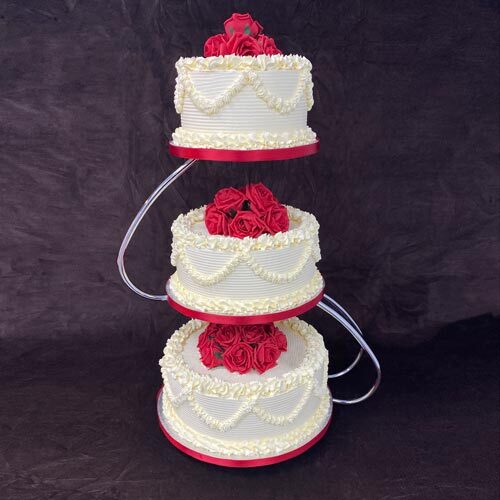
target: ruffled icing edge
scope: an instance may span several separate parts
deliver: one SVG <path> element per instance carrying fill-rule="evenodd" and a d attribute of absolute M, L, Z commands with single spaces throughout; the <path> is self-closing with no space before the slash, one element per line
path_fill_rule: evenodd
<path fill-rule="evenodd" d="M 300 146 L 314 143 L 317 139 L 315 132 L 309 127 L 302 129 L 279 133 L 265 132 L 234 133 L 230 132 L 216 132 L 212 133 L 192 131 L 182 127 L 178 127 L 174 132 L 172 136 L 172 143 L 177 146 L 201 148 L 218 149 L 251 150 L 273 149 Z"/>
<path fill-rule="evenodd" d="M 209 71 L 232 70 L 241 70 L 250 69 L 255 71 L 278 70 L 304 70 L 311 71 L 312 67 L 311 63 L 306 57 L 294 54 L 288 55 L 277 54 L 273 55 L 244 56 L 232 55 L 206 57 L 182 57 L 176 62 L 175 66 L 178 72 L 185 71 Z"/>
<path fill-rule="evenodd" d="M 317 297 L 324 287 L 324 281 L 320 273 L 316 270 L 311 279 L 307 284 L 299 289 L 289 293 L 270 298 L 266 297 L 246 300 L 207 296 L 191 291 L 183 285 L 177 273 L 173 274 L 169 282 L 169 292 L 174 300 L 186 307 L 206 312 L 206 313 L 226 315 L 253 315 L 275 313 L 289 310 L 302 305 Z"/>
<path fill-rule="evenodd" d="M 319 239 L 318 240 L 319 224 L 314 216 L 309 213 L 290 206 L 286 206 L 290 221 L 298 224 L 298 226 L 285 232 L 280 232 L 274 235 L 264 234 L 256 238 L 247 237 L 242 239 L 229 236 L 194 233 L 192 228 L 194 224 L 204 222 L 205 206 L 192 210 L 185 214 L 180 214 L 173 223 L 171 229 L 173 234 L 171 263 L 176 266 L 176 258 L 180 250 L 188 246 L 198 248 L 211 249 L 223 252 L 233 252 L 238 253 L 271 249 L 280 249 L 309 240 L 313 241 L 312 251 L 317 262 L 320 258 Z"/>
<path fill-rule="evenodd" d="M 162 396 L 162 403 L 161 411 L 176 434 L 182 439 L 198 448 L 214 453 L 234 458 L 239 456 L 248 457 L 256 456 L 260 457 L 271 456 L 284 453 L 308 442 L 324 428 L 331 414 L 332 405 L 330 394 L 325 394 L 321 398 L 315 413 L 301 425 L 290 431 L 277 436 L 257 439 L 239 441 L 218 439 L 200 433 L 186 425 L 180 418 L 166 397 Z"/>
<path fill-rule="evenodd" d="M 230 382 L 222 380 L 213 375 L 201 374 L 189 368 L 182 354 L 187 339 L 192 335 L 202 331 L 209 323 L 199 320 L 193 319 L 178 329 L 167 342 L 163 356 L 159 362 L 164 382 L 168 384 L 167 374 L 171 375 L 182 387 L 209 396 L 213 396 L 231 399 L 245 399 L 253 397 L 272 397 L 309 383 L 318 369 L 328 370 L 328 354 L 322 337 L 312 326 L 296 317 L 275 323 L 278 328 L 283 327 L 288 328 L 303 338 L 305 343 L 305 353 L 301 364 L 296 368 L 280 376 L 266 377 L 259 381 L 241 382 Z"/>

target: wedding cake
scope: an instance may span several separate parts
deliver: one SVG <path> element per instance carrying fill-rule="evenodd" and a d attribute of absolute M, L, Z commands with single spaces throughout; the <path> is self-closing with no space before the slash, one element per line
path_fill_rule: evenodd
<path fill-rule="evenodd" d="M 380 364 L 354 320 L 340 304 L 324 293 L 324 281 L 316 266 L 321 257 L 317 221 L 312 214 L 284 204 L 262 183 L 223 187 L 205 205 L 178 216 L 173 223 L 171 262 L 176 270 L 166 284 L 166 293 L 159 295 L 146 292 L 133 283 L 125 269 L 124 255 L 138 226 L 162 192 L 200 160 L 261 162 L 298 158 L 317 153 L 320 144 L 307 124 L 307 112 L 313 104 L 310 62 L 298 55 L 283 55 L 272 38 L 264 35 L 262 26 L 248 14 L 233 14 L 224 24 L 225 32 L 207 39 L 203 56 L 178 60 L 175 105 L 181 116 L 181 127 L 176 129 L 169 145 L 170 154 L 188 160 L 168 175 L 146 200 L 124 236 L 117 258 L 119 273 L 127 286 L 143 298 L 166 302 L 191 319 L 170 336 L 159 362 L 163 381 L 157 397 L 158 422 L 166 438 L 183 453 L 202 461 L 228 467 L 255 467 L 276 464 L 305 452 L 326 433 L 332 417 L 332 403 L 353 404 L 366 400 L 377 390 L 381 379 Z M 296 317 L 316 305 L 346 329 L 361 347 L 350 366 L 334 373 L 328 374 L 328 354 L 321 335 L 311 326 Z M 376 381 L 364 395 L 349 399 L 332 398 L 327 381 L 348 374 L 358 363 L 365 352 L 376 369 Z"/>
<path fill-rule="evenodd" d="M 297 55 L 283 55 L 272 38 L 264 35 L 262 26 L 248 14 L 235 14 L 224 23 L 225 33 L 210 37 L 205 44 L 204 57 L 181 58 L 176 62 L 177 76 L 174 100 L 175 108 L 181 119 L 181 126 L 173 132 L 172 145 L 186 147 L 237 150 L 256 150 L 291 147 L 311 144 L 317 141 L 316 134 L 307 126 L 307 113 L 313 106 L 311 63 L 304 57 Z"/>
<path fill-rule="evenodd" d="M 326 431 L 331 418 L 332 400 L 328 387 L 328 355 L 321 336 L 313 327 L 295 317 L 319 301 L 323 293 L 324 281 L 316 266 L 320 258 L 318 223 L 313 214 L 282 204 L 265 185 L 258 183 L 244 186 L 223 188 L 204 206 L 178 216 L 171 227 L 173 235 L 171 261 L 176 269 L 167 284 L 168 301 L 176 308 L 193 319 L 176 331 L 167 342 L 160 364 L 164 384 L 158 398 L 158 416 L 165 436 L 182 451 L 202 460 L 228 466 L 255 466 L 278 462 L 301 453 L 314 444 Z M 316 136 L 307 125 L 307 114 L 313 103 L 310 61 L 301 56 L 281 54 L 273 39 L 265 36 L 261 25 L 248 14 L 235 14 L 224 23 L 225 33 L 208 38 L 203 57 L 181 58 L 176 65 L 178 75 L 175 93 L 175 107 L 181 118 L 181 126 L 173 132 L 172 144 L 179 147 L 228 150 L 266 150 L 295 147 L 317 142 Z"/>
<path fill-rule="evenodd" d="M 206 455 L 234 460 L 259 459 L 286 454 L 308 443 L 325 429 L 331 416 L 331 400 L 327 385 L 328 354 L 324 346 L 322 337 L 311 326 L 295 317 L 275 324 L 287 337 L 287 350 L 280 356 L 276 365 L 261 374 L 253 370 L 246 373 L 230 372 L 224 365 L 209 369 L 200 359 L 196 342 L 208 324 L 198 320 L 191 320 L 172 335 L 168 342 L 160 362 L 164 386 L 159 402 L 160 422 L 171 437 L 191 449 Z"/>

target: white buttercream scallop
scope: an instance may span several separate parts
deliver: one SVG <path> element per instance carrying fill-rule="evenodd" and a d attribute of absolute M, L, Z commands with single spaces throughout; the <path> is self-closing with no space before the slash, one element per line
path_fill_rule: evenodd
<path fill-rule="evenodd" d="M 315 134 L 307 125 L 307 113 L 313 106 L 313 87 L 310 62 L 302 56 L 262 55 L 257 57 L 230 55 L 206 58 L 181 58 L 176 65 L 178 74 L 174 96 L 175 108 L 181 116 L 181 126 L 174 131 L 172 143 L 178 146 L 223 149 L 239 149 L 243 150 L 284 148 L 314 143 L 317 139 Z"/>
<path fill-rule="evenodd" d="M 161 411 L 176 434 L 192 446 L 213 453 L 221 453 L 225 455 L 261 456 L 280 453 L 309 440 L 325 426 L 330 410 L 330 397 L 327 386 L 328 355 L 322 338 L 314 328 L 296 317 L 275 324 L 287 336 L 288 348 L 279 358 L 278 365 L 261 375 L 253 371 L 243 375 L 229 372 L 223 367 L 208 369 L 201 363 L 196 345 L 198 336 L 205 328 L 208 323 L 192 320 L 175 332 L 168 341 L 160 362 L 164 385 Z"/>
<path fill-rule="evenodd" d="M 320 293 L 324 285 L 323 280 L 316 267 L 316 263 L 320 258 L 318 238 L 318 224 L 313 215 L 287 206 L 291 227 L 287 232 L 242 239 L 208 234 L 204 225 L 204 207 L 178 217 L 172 226 L 173 238 L 171 262 L 178 269 L 170 280 L 169 291 L 173 299 L 187 307 L 215 314 L 252 315 L 279 312 L 297 307 L 311 300 Z"/>

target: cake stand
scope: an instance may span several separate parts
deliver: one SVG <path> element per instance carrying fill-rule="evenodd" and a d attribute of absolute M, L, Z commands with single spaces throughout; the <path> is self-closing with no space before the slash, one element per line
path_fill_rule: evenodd
<path fill-rule="evenodd" d="M 182 304 L 170 291 L 168 283 L 164 294 L 156 295 L 145 292 L 133 283 L 126 272 L 124 260 L 126 250 L 141 221 L 159 196 L 174 182 L 200 160 L 231 161 L 239 162 L 285 160 L 315 154 L 319 148 L 319 141 L 312 144 L 290 148 L 245 151 L 196 148 L 187 148 L 169 144 L 171 155 L 188 159 L 164 180 L 147 199 L 133 220 L 123 240 L 118 254 L 117 263 L 121 277 L 129 288 L 140 296 L 151 300 L 166 301 L 176 310 L 186 316 L 215 323 L 248 325 L 277 321 L 299 315 L 316 306 L 333 318 L 350 333 L 360 347 L 354 360 L 345 369 L 328 375 L 328 379 L 340 378 L 350 372 L 359 362 L 365 353 L 370 359 L 376 372 L 375 381 L 369 390 L 359 397 L 352 399 L 331 398 L 331 403 L 346 405 L 358 403 L 368 399 L 377 389 L 381 380 L 381 369 L 378 360 L 364 338 L 360 328 L 345 309 L 323 291 L 314 298 L 290 310 L 255 316 L 231 316 L 208 313 L 202 310 L 196 310 Z M 238 460 L 220 457 L 204 453 L 183 442 L 181 437 L 175 435 L 161 411 L 162 388 L 158 393 L 158 419 L 160 427 L 166 438 L 181 451 L 199 460 L 227 467 L 255 467 L 273 464 L 290 459 L 303 453 L 323 437 L 331 421 L 331 414 L 327 423 L 321 431 L 309 441 L 284 454 L 262 458 L 257 457 Z"/>

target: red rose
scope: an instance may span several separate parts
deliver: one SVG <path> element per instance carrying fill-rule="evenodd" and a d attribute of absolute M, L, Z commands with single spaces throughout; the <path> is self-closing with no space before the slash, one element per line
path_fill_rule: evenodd
<path fill-rule="evenodd" d="M 199 350 L 212 340 L 211 339 L 209 328 L 207 326 L 207 329 L 199 335 L 198 339 L 197 346 Z"/>
<path fill-rule="evenodd" d="M 243 14 L 233 13 L 231 17 L 224 22 L 224 26 L 227 36 L 231 36 L 235 33 L 243 33 L 255 37 L 262 32 L 263 28 L 258 22 L 253 20 L 250 14 Z"/>
<path fill-rule="evenodd" d="M 268 55 L 278 54 L 282 54 L 282 53 L 276 46 L 273 38 L 260 34 L 257 38 L 257 42 L 261 47 L 262 53 Z"/>
<path fill-rule="evenodd" d="M 287 351 L 287 338 L 285 334 L 278 329 L 274 327 L 274 331 L 271 336 L 270 340 L 275 344 L 279 351 L 283 352 Z"/>
<path fill-rule="evenodd" d="M 213 340 L 209 340 L 205 342 L 199 350 L 200 354 L 200 358 L 203 364 L 208 368 L 212 368 L 223 365 L 223 354 L 220 348 L 215 345 Z"/>
<path fill-rule="evenodd" d="M 228 348 L 223 354 L 223 363 L 225 368 L 232 372 L 236 372 L 243 374 L 251 370 L 254 356 L 253 350 L 247 343 L 239 342 Z"/>
<path fill-rule="evenodd" d="M 278 359 L 280 355 L 280 351 L 274 342 L 270 340 L 268 340 L 258 345 L 254 351 L 253 367 L 261 374 L 271 368 L 275 366 Z"/>
<path fill-rule="evenodd" d="M 229 219 L 227 215 L 216 207 L 214 203 L 211 203 L 206 206 L 205 213 L 205 225 L 209 233 L 209 234 L 222 235 L 229 235 Z"/>
<path fill-rule="evenodd" d="M 269 208 L 264 215 L 263 219 L 271 234 L 275 234 L 278 232 L 284 232 L 288 231 L 289 227 L 289 219 L 287 210 L 285 206 L 279 204 Z"/>
<path fill-rule="evenodd" d="M 266 225 L 256 214 L 250 211 L 239 211 L 229 224 L 229 235 L 238 238 L 250 237 L 255 238 L 263 234 L 268 232 Z"/>
<path fill-rule="evenodd" d="M 221 44 L 226 44 L 228 37 L 224 34 L 217 34 L 207 39 L 204 46 L 204 57 L 218 56 L 222 54 L 220 54 L 220 48 Z"/>
<path fill-rule="evenodd" d="M 214 336 L 215 343 L 219 345 L 222 349 L 226 349 L 234 344 L 239 342 L 241 338 L 240 332 L 240 328 L 238 326 L 224 325 L 220 325 Z"/>
<path fill-rule="evenodd" d="M 255 56 L 262 53 L 261 48 L 256 39 L 251 36 L 242 33 L 236 32 L 226 41 L 228 42 L 220 44 L 220 55 L 226 55 L 233 54 L 241 56 Z"/>
<path fill-rule="evenodd" d="M 236 212 L 241 209 L 243 203 L 246 199 L 245 195 L 238 189 L 231 187 L 219 190 L 216 194 L 214 198 L 214 203 L 217 208 L 222 211 L 226 213 L 229 211 L 233 210 Z"/>
<path fill-rule="evenodd" d="M 263 342 L 268 338 L 268 334 L 265 329 L 264 325 L 252 325 L 248 326 L 241 327 L 241 337 L 243 341 L 249 344 L 257 344 Z"/>
<path fill-rule="evenodd" d="M 261 183 L 255 184 L 250 184 L 246 186 L 245 191 L 246 196 L 250 202 L 250 209 L 257 214 L 260 215 L 266 212 L 270 208 L 278 204 L 278 201 L 273 194 L 265 185 Z"/>

